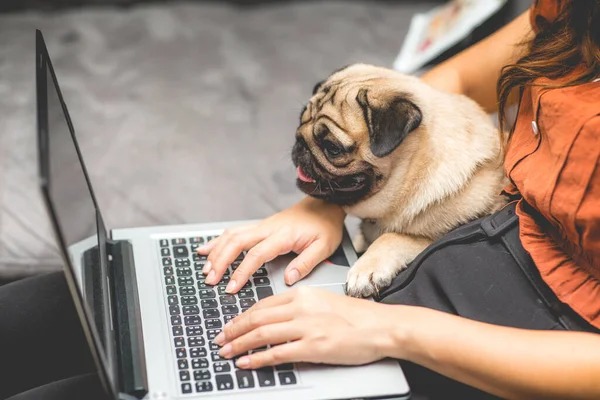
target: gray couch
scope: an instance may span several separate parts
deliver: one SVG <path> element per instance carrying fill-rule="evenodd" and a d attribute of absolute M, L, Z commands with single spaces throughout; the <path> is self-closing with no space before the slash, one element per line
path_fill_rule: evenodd
<path fill-rule="evenodd" d="M 309 96 L 314 83 L 342 65 L 358 61 L 390 66 L 400 47 L 413 13 L 431 8 L 435 1 L 403 2 L 296 2 L 246 8 L 214 3 L 160 3 L 124 8 L 75 9 L 58 13 L 29 12 L 0 15 L 0 277 L 15 277 L 60 268 L 60 261 L 36 185 L 34 61 L 34 29 L 42 29 L 72 117 L 104 217 L 108 227 L 184 223 L 230 219 L 262 218 L 287 207 L 302 197 L 294 186 L 295 173 L 289 155 L 301 105 Z"/>

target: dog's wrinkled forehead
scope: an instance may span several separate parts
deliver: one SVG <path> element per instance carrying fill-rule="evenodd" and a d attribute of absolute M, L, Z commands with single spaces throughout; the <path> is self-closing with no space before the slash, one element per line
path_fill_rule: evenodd
<path fill-rule="evenodd" d="M 415 91 L 415 81 L 410 78 L 389 69 L 359 64 L 340 69 L 314 87 L 313 95 L 301 113 L 298 135 L 304 136 L 305 140 L 318 142 L 325 137 L 334 139 L 343 146 L 354 147 L 366 144 L 375 157 L 382 157 L 391 153 L 404 139 L 409 133 L 420 125 L 422 116 L 420 108 L 416 104 L 412 95 Z"/>

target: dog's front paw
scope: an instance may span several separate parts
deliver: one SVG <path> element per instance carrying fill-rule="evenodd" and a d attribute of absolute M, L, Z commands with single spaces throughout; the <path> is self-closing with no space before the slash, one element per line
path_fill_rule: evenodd
<path fill-rule="evenodd" d="M 348 273 L 346 285 L 346 294 L 353 297 L 368 297 L 374 295 L 391 284 L 393 278 L 402 270 L 406 268 L 406 264 L 395 257 L 382 257 L 369 250 L 351 267 Z"/>

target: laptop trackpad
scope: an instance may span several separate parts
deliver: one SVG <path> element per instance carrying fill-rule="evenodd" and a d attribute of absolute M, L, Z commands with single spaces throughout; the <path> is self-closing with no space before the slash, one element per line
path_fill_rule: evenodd
<path fill-rule="evenodd" d="M 343 285 L 345 284 L 347 275 L 349 268 L 345 266 L 324 262 L 315 267 L 310 274 L 292 286 L 289 286 L 285 283 L 284 276 L 285 269 L 293 257 L 287 255 L 281 256 L 272 261 L 267 264 L 267 268 L 271 276 L 277 292 L 281 293 L 299 286 L 318 286 L 336 293 L 344 294 L 344 290 Z"/>

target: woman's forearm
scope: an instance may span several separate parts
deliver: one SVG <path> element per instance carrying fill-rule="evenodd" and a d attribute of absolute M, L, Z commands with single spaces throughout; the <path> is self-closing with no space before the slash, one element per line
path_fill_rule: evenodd
<path fill-rule="evenodd" d="M 600 335 L 588 333 L 560 331 L 536 331 L 497 326 L 470 320 L 434 310 L 419 307 L 395 306 L 395 322 L 383 353 L 387 356 L 410 361 L 421 365 L 456 380 L 505 398 L 517 399 L 526 398 L 585 399 L 600 399 Z"/>
<path fill-rule="evenodd" d="M 502 69 L 505 65 L 513 63 L 527 50 L 518 45 L 532 37 L 532 31 L 529 19 L 529 10 L 493 34 L 430 70 L 422 76 L 423 80 L 436 88 L 450 92 L 464 94 L 477 102 L 488 112 L 497 112 L 496 85 Z"/>

